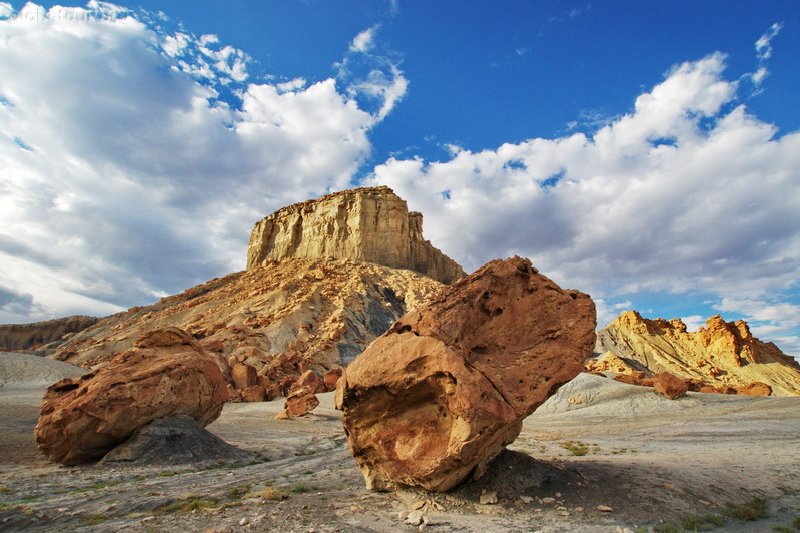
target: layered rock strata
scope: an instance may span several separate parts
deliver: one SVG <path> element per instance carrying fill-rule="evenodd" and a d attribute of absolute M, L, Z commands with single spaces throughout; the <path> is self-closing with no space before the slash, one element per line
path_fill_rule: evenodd
<path fill-rule="evenodd" d="M 40 417 L 35 430 L 36 441 L 41 451 L 52 460 L 65 464 L 75 464 L 99 459 L 113 448 L 127 439 L 138 429 L 157 419 L 174 415 L 188 415 L 204 426 L 218 418 L 227 397 L 227 384 L 215 358 L 204 351 L 184 332 L 176 328 L 153 331 L 137 341 L 134 348 L 116 357 L 96 371 L 75 379 L 65 379 L 54 384 L 47 391 L 42 401 Z"/>
<path fill-rule="evenodd" d="M 48 321 L 25 324 L 12 324 L 0 325 L 0 351 L 26 351 L 47 352 L 46 345 L 61 340 L 64 336 L 76 333 L 93 325 L 99 320 L 94 317 L 77 315 Z"/>
<path fill-rule="evenodd" d="M 518 436 L 523 420 L 562 385 L 580 373 L 583 361 L 590 353 L 595 340 L 595 306 L 589 297 L 581 292 L 564 290 L 534 269 L 528 259 L 516 258 L 492 261 L 473 274 L 440 292 L 430 303 L 404 316 L 347 367 L 337 384 L 336 405 L 343 413 L 343 423 L 352 452 L 370 489 L 392 488 L 395 484 L 420 486 L 429 490 L 444 491 L 453 487 L 474 473 L 477 477 L 494 457 Z"/>
<path fill-rule="evenodd" d="M 314 369 L 321 373 L 348 363 L 376 337 L 386 331 L 397 318 L 424 302 L 442 287 L 438 282 L 415 272 L 348 260 L 286 259 L 210 281 L 147 307 L 138 307 L 102 320 L 95 325 L 77 334 L 57 350 L 54 358 L 85 367 L 97 365 L 132 347 L 135 340 L 153 329 L 179 327 L 191 335 L 203 349 L 224 359 L 224 373 L 230 381 L 234 399 L 257 401 L 286 395 L 290 386 L 305 370 Z"/>
<path fill-rule="evenodd" d="M 247 255 L 247 270 L 269 261 L 279 261 L 291 258 L 333 258 L 372 262 L 393 268 L 414 270 L 447 285 L 466 275 L 460 265 L 448 257 L 422 237 L 422 213 L 409 212 L 407 203 L 386 186 L 342 191 L 280 209 L 256 223 L 251 234 Z"/>
<path fill-rule="evenodd" d="M 626 311 L 599 332 L 595 352 L 602 355 L 588 362 L 586 367 L 591 371 L 609 371 L 623 373 L 645 371 L 648 375 L 663 372 L 668 372 L 687 382 L 692 390 L 707 392 L 730 392 L 743 391 L 755 383 L 767 385 L 774 395 L 800 395 L 800 366 L 795 359 L 785 354 L 774 343 L 765 343 L 754 337 L 745 321 L 727 322 L 719 315 L 707 319 L 706 325 L 696 332 L 689 332 L 682 320 L 646 319 L 635 311 Z M 758 391 L 762 393 L 767 389 L 761 386 Z"/>

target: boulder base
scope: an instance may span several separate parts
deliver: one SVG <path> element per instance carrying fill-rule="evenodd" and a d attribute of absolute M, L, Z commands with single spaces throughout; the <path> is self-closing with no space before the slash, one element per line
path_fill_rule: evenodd
<path fill-rule="evenodd" d="M 239 463 L 252 461 L 258 459 L 256 455 L 229 444 L 205 429 L 194 419 L 185 415 L 176 415 L 156 420 L 136 430 L 128 440 L 113 449 L 103 457 L 102 462 L 122 462 L 143 465 L 161 465 L 194 464 L 211 462 L 218 463 Z"/>
<path fill-rule="evenodd" d="M 65 379 L 51 386 L 43 398 L 39 420 L 35 429 L 36 440 L 41 451 L 51 459 L 64 464 L 75 464 L 99 459 L 115 446 L 129 438 L 135 430 L 157 419 L 172 415 L 188 415 L 204 426 L 218 417 L 228 396 L 227 383 L 214 358 L 199 348 L 195 341 L 179 328 L 152 331 L 139 340 L 134 348 L 117 356 L 97 371 L 75 379 Z"/>
<path fill-rule="evenodd" d="M 440 292 L 431 303 L 404 316 L 347 367 L 337 385 L 336 405 L 343 413 L 343 422 L 351 450 L 370 489 L 390 489 L 396 484 L 420 486 L 429 490 L 443 491 L 452 488 L 475 472 L 478 477 L 489 462 L 519 435 L 522 421 L 562 385 L 580 373 L 585 358 L 590 354 L 595 340 L 595 311 L 593 301 L 585 294 L 560 289 L 554 282 L 538 273 L 527 259 L 517 258 L 489 262 L 477 272 Z"/>

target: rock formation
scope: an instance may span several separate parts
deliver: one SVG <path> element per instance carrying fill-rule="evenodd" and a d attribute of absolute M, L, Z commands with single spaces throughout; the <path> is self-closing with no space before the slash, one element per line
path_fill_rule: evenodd
<path fill-rule="evenodd" d="M 65 379 L 52 385 L 43 398 L 40 417 L 35 430 L 36 439 L 41 451 L 51 459 L 64 464 L 74 464 L 99 459 L 114 447 L 127 439 L 139 428 L 157 419 L 173 415 L 188 415 L 205 426 L 218 417 L 227 398 L 227 384 L 214 358 L 205 352 L 184 332 L 176 328 L 152 331 L 137 341 L 134 348 L 118 356 L 96 371 L 76 379 Z"/>
<path fill-rule="evenodd" d="M 585 294 L 560 289 L 554 282 L 538 273 L 527 259 L 516 258 L 492 261 L 473 274 L 438 293 L 430 303 L 404 316 L 347 367 L 337 385 L 336 405 L 343 413 L 343 422 L 351 450 L 370 489 L 389 488 L 395 484 L 414 485 L 437 491 L 448 490 L 474 473 L 477 477 L 491 460 L 519 435 L 523 419 L 562 385 L 578 374 L 595 341 L 595 311 L 593 301 Z"/>
<path fill-rule="evenodd" d="M 634 311 L 626 311 L 599 332 L 595 352 L 602 355 L 586 364 L 589 371 L 605 370 L 627 373 L 644 370 L 649 375 L 661 372 L 668 372 L 689 383 L 690 389 L 706 392 L 735 392 L 758 382 L 770 387 L 774 395 L 800 395 L 800 365 L 791 357 L 782 353 L 775 344 L 763 342 L 754 337 L 745 321 L 727 322 L 718 315 L 709 318 L 705 327 L 696 332 L 688 332 L 684 323 L 678 319 L 668 320 L 663 319 L 649 320 Z M 631 369 L 625 372 L 624 365 Z M 754 389 L 762 392 L 767 389 Z"/>
<path fill-rule="evenodd" d="M 222 359 L 223 371 L 237 387 L 234 393 L 243 399 L 269 398 L 287 394 L 289 386 L 306 370 L 312 368 L 322 373 L 327 369 L 348 363 L 398 318 L 427 299 L 443 285 L 415 272 L 348 260 L 288 259 L 279 263 L 269 263 L 244 272 L 213 280 L 147 307 L 135 308 L 102 320 L 94 326 L 79 333 L 61 347 L 53 357 L 88 368 L 103 362 L 132 347 L 134 340 L 155 328 L 178 327 L 186 331 L 207 351 Z"/>
<path fill-rule="evenodd" d="M 308 201 L 282 208 L 256 223 L 251 235 L 247 255 L 247 270 L 269 261 L 281 261 L 288 258 L 337 258 L 371 262 L 399 269 L 408 269 L 421 273 L 447 285 L 466 275 L 461 267 L 422 237 L 422 213 L 408 211 L 407 203 L 386 186 L 342 191 Z"/>
<path fill-rule="evenodd" d="M 673 400 L 684 396 L 688 391 L 688 387 L 687 383 L 668 372 L 660 372 L 653 377 L 653 387 L 656 393 Z"/>
<path fill-rule="evenodd" d="M 66 335 L 73 334 L 93 325 L 99 320 L 95 317 L 83 316 L 71 316 L 63 318 L 41 322 L 25 324 L 14 324 L 0 325 L 0 351 L 48 351 L 42 346 L 60 340 Z"/>

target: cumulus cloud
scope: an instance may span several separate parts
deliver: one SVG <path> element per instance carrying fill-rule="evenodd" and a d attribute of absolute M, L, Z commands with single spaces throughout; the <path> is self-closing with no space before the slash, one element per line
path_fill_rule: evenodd
<path fill-rule="evenodd" d="M 398 97 L 393 72 L 373 83 L 384 88 L 371 93 L 374 109 L 362 108 L 348 85 L 333 79 L 277 81 L 273 83 L 249 82 L 249 56 L 214 37 L 164 29 L 164 16 L 132 11 L 111 4 L 91 1 L 85 8 L 43 8 L 29 2 L 18 12 L 4 2 L 0 11 L 9 15 L 0 24 L 0 284 L 26 296 L 4 302 L 0 322 L 17 320 L 25 310 L 28 320 L 72 313 L 108 314 L 243 267 L 247 237 L 254 221 L 282 205 L 345 187 L 372 150 L 366 133 L 384 117 Z"/>
<path fill-rule="evenodd" d="M 781 301 L 800 276 L 800 132 L 779 133 L 774 126 L 757 119 L 737 99 L 738 82 L 724 78 L 725 56 L 717 52 L 699 60 L 683 63 L 670 70 L 660 84 L 636 98 L 633 110 L 590 134 L 578 133 L 554 139 L 537 138 L 480 151 L 456 150 L 448 161 L 430 162 L 420 158 L 390 159 L 376 167 L 369 183 L 389 185 L 425 216 L 425 235 L 472 270 L 488 258 L 519 254 L 531 257 L 538 266 L 564 285 L 584 289 L 603 302 L 604 319 L 617 300 L 633 299 L 640 293 L 713 294 L 718 301 L 733 296 Z M 755 319 L 754 308 L 739 307 L 737 311 Z M 771 320 L 786 323 L 777 313 Z"/>

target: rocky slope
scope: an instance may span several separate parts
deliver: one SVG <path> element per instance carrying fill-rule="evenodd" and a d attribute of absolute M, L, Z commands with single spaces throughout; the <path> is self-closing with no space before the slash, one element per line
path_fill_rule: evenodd
<path fill-rule="evenodd" d="M 0 350 L 13 351 L 28 351 L 59 340 L 65 335 L 80 331 L 96 323 L 98 319 L 94 317 L 84 316 L 70 316 L 64 318 L 34 323 L 0 325 Z"/>
<path fill-rule="evenodd" d="M 643 371 L 647 373 L 669 372 L 685 380 L 708 385 L 721 391 L 735 389 L 741 392 L 753 383 L 763 383 L 772 387 L 772 395 L 800 395 L 800 366 L 793 358 L 786 355 L 773 343 L 765 343 L 754 337 L 744 321 L 726 322 L 718 315 L 709 318 L 705 327 L 696 332 L 688 332 L 684 323 L 679 319 L 667 320 L 662 319 L 648 320 L 635 311 L 626 311 L 598 333 L 595 351 L 599 357 L 589 363 L 588 369 L 598 371 L 608 371 L 625 374 Z"/>
<path fill-rule="evenodd" d="M 259 386 L 265 389 L 277 384 L 284 395 L 292 380 L 309 367 L 321 371 L 350 361 L 398 318 L 437 292 L 441 284 L 423 275 L 407 270 L 398 270 L 374 264 L 349 260 L 288 259 L 252 267 L 247 271 L 215 279 L 147 307 L 140 307 L 106 318 L 76 335 L 58 349 L 53 358 L 86 367 L 101 363 L 132 347 L 135 340 L 152 330 L 177 326 L 194 337 L 205 350 L 218 354 L 230 368 L 243 363 L 256 368 L 259 378 Z"/>
<path fill-rule="evenodd" d="M 407 203 L 386 186 L 341 191 L 320 198 L 285 207 L 257 222 L 251 234 L 247 255 L 247 270 L 252 269 L 267 261 L 291 258 L 333 258 L 372 262 L 398 269 L 409 269 L 426 275 L 443 283 L 449 284 L 465 275 L 462 267 L 424 239 L 422 233 L 422 213 L 408 211 Z"/>

